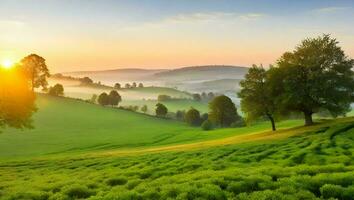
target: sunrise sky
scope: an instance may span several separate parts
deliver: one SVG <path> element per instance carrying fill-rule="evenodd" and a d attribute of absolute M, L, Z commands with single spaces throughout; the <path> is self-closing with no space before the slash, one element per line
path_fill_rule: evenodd
<path fill-rule="evenodd" d="M 290 50 L 304 38 L 328 33 L 339 40 L 340 44 L 349 56 L 354 57 L 354 0 L 305 0 L 301 1 L 267 0 L 145 0 L 86 1 L 62 0 L 33 1 L 27 0 L 0 0 L 0 60 L 8 59 L 17 60 L 31 53 L 37 53 L 45 58 L 52 72 L 83 70 L 95 70 L 132 67 L 141 68 L 174 68 L 184 66 L 212 64 L 227 64 L 243 66 L 249 66 L 253 63 L 261 63 L 266 64 L 272 63 L 285 51 Z"/>

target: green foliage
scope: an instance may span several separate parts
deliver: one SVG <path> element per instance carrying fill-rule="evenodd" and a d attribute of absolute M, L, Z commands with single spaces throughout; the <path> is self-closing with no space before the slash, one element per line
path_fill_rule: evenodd
<path fill-rule="evenodd" d="M 109 93 L 108 98 L 108 104 L 112 106 L 117 106 L 122 100 L 121 96 L 119 94 L 116 90 L 113 90 Z"/>
<path fill-rule="evenodd" d="M 252 121 L 257 119 L 261 117 L 267 117 L 271 122 L 273 131 L 275 131 L 275 116 L 279 109 L 276 104 L 276 99 L 277 95 L 269 82 L 269 77 L 266 70 L 261 66 L 259 67 L 253 64 L 253 67 L 249 69 L 248 73 L 245 75 L 245 79 L 240 82 L 241 90 L 238 94 L 239 98 L 241 98 L 241 108 L 247 117 L 247 121 Z"/>
<path fill-rule="evenodd" d="M 168 101 L 172 99 L 172 97 L 168 95 L 164 95 L 162 94 L 163 95 L 158 95 L 157 101 L 158 100 L 160 102 L 164 101 Z"/>
<path fill-rule="evenodd" d="M 186 113 L 184 117 L 186 122 L 190 125 L 193 126 L 199 126 L 201 124 L 201 120 L 199 111 L 193 108 L 189 109 Z"/>
<path fill-rule="evenodd" d="M 160 103 L 158 103 L 156 104 L 156 108 L 155 110 L 156 116 L 163 117 L 165 117 L 168 111 L 167 107 Z"/>
<path fill-rule="evenodd" d="M 125 185 L 127 183 L 127 179 L 124 177 L 113 177 L 115 178 L 111 178 L 107 180 L 107 184 L 111 186 L 121 185 Z"/>
<path fill-rule="evenodd" d="M 90 197 L 93 193 L 88 187 L 84 185 L 75 184 L 73 185 L 69 185 L 64 187 L 62 192 L 71 198 L 77 199 L 81 199 Z"/>
<path fill-rule="evenodd" d="M 104 92 L 100 94 L 98 98 L 98 103 L 103 106 L 109 105 L 110 104 L 110 100 L 109 97 L 107 93 Z"/>
<path fill-rule="evenodd" d="M 235 105 L 230 98 L 224 95 L 216 97 L 210 102 L 209 103 L 209 110 L 210 108 L 209 116 L 209 120 L 215 124 L 220 126 L 223 127 L 227 127 L 229 126 L 239 118 Z"/>
<path fill-rule="evenodd" d="M 192 95 L 193 96 L 193 100 L 197 101 L 201 101 L 202 99 L 200 94 L 197 93 Z"/>
<path fill-rule="evenodd" d="M 32 91 L 36 88 L 42 87 L 45 90 L 48 84 L 47 79 L 50 75 L 49 71 L 44 58 L 38 55 L 34 54 L 30 54 L 21 60 L 21 64 L 24 69 L 25 69 L 30 80 L 31 88 L 32 86 Z"/>
<path fill-rule="evenodd" d="M 185 116 L 185 111 L 183 110 L 177 110 L 176 113 L 176 119 L 182 121 L 184 120 Z"/>
<path fill-rule="evenodd" d="M 293 137 L 262 142 L 257 141 L 240 144 L 231 144 L 192 150 L 157 152 L 136 155 L 136 152 L 128 155 L 122 155 L 109 151 L 109 157 L 101 153 L 101 149 L 88 156 L 86 150 L 84 155 L 77 154 L 56 156 L 52 154 L 43 155 L 40 159 L 33 159 L 1 160 L 0 164 L 1 184 L 1 198 L 8 199 L 122 199 L 225 199 L 335 199 L 352 200 L 354 192 L 354 165 L 351 154 L 346 152 L 354 152 L 352 142 L 354 138 L 353 119 L 346 122 L 339 120 L 316 127 L 306 127 L 305 133 L 299 132 Z M 303 152 L 303 160 L 301 165 L 293 165 L 291 161 L 296 152 Z M 313 159 L 320 159 L 322 164 L 315 163 Z M 279 134 L 286 133 L 282 130 Z M 301 129 L 290 129 L 297 131 Z"/>
<path fill-rule="evenodd" d="M 56 96 L 63 96 L 64 94 L 64 88 L 61 84 L 57 84 L 49 88 L 48 93 L 49 95 Z"/>
<path fill-rule="evenodd" d="M 272 69 L 271 74 L 272 84 L 279 94 L 277 101 L 287 109 L 304 113 L 307 126 L 312 124 L 312 114 L 318 112 L 322 109 L 326 109 L 334 116 L 342 115 L 349 111 L 350 105 L 353 101 L 354 87 L 354 71 L 352 70 L 354 65 L 354 60 L 348 58 L 339 46 L 337 41 L 328 35 L 323 35 L 322 37 L 305 39 L 301 43 L 293 52 L 285 52 L 277 62 L 278 68 Z"/>
<path fill-rule="evenodd" d="M 149 110 L 148 109 L 147 105 L 143 105 L 141 108 L 141 110 L 144 114 L 145 113 Z"/>
<path fill-rule="evenodd" d="M 28 84 L 28 80 L 25 72 L 17 66 L 11 70 L 0 69 L 0 133 L 2 128 L 10 127 L 17 128 L 32 128 L 32 114 L 36 111 L 35 100 L 35 94 L 31 89 Z"/>
<path fill-rule="evenodd" d="M 209 120 L 205 120 L 201 125 L 201 128 L 206 131 L 211 130 L 213 129 L 213 125 L 212 124 Z"/>
<path fill-rule="evenodd" d="M 33 117 L 33 125 L 35 129 L 24 130 L 4 129 L 2 134 L 0 134 L 0 158 L 14 158 L 26 157 L 31 158 L 36 155 L 47 155 L 59 152 L 71 154 L 75 154 L 81 152 L 90 152 L 98 150 L 110 150 L 124 148 L 144 147 L 176 144 L 180 144 L 186 142 L 195 142 L 216 139 L 255 132 L 264 131 L 268 129 L 268 124 L 263 122 L 257 123 L 250 127 L 235 129 L 216 129 L 212 131 L 205 132 L 199 128 L 190 127 L 183 123 L 173 120 L 165 120 L 119 109 L 99 106 L 72 99 L 64 98 L 59 98 L 47 95 L 38 94 L 36 103 L 38 107 L 38 111 Z M 297 126 L 301 124 L 300 120 L 286 121 L 279 123 L 279 127 L 284 128 Z M 138 121 L 139 125 L 135 125 Z M 17 148 L 21 146 L 24 148 Z"/>
<path fill-rule="evenodd" d="M 237 121 L 232 123 L 232 124 L 229 126 L 234 128 L 245 127 L 246 125 L 246 123 L 244 119 L 240 117 L 238 121 L 237 119 Z"/>

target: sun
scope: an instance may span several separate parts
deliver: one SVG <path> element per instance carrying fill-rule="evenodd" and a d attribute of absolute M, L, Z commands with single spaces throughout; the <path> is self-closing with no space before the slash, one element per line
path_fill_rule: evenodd
<path fill-rule="evenodd" d="M 14 62 L 8 59 L 6 59 L 1 62 L 1 67 L 6 68 L 4 69 L 9 69 L 13 67 L 14 66 Z"/>

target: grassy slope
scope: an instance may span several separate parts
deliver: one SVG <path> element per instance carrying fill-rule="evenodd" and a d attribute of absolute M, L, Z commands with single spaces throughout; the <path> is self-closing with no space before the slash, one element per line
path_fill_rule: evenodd
<path fill-rule="evenodd" d="M 279 135 L 288 135 L 284 138 L 277 140 L 273 137 L 264 138 L 264 140 L 253 140 L 246 143 L 237 144 L 237 137 L 231 142 L 217 147 L 207 146 L 201 146 L 202 149 L 167 152 L 159 151 L 153 154 L 133 156 L 117 156 L 110 154 L 99 154 L 88 156 L 63 157 L 54 159 L 50 156 L 44 157 L 40 160 L 30 160 L 14 162 L 7 162 L 0 164 L 0 196 L 4 199 L 70 199 L 81 198 L 100 199 L 195 199 L 238 199 L 242 200 L 251 199 L 327 199 L 331 197 L 350 200 L 354 195 L 354 118 L 347 118 L 313 126 L 279 131 Z"/>
<path fill-rule="evenodd" d="M 208 112 L 208 104 L 205 102 L 199 102 L 191 100 L 183 99 L 179 100 L 175 100 L 160 102 L 163 104 L 167 107 L 169 112 L 175 112 L 178 110 L 184 110 L 186 111 L 192 107 L 198 110 L 202 113 L 204 113 Z M 144 105 L 148 105 L 148 113 L 150 114 L 154 114 L 156 106 L 158 102 L 157 100 L 124 100 L 120 105 L 124 106 L 135 105 L 140 107 Z"/>
<path fill-rule="evenodd" d="M 174 144 L 189 143 L 231 136 L 269 129 L 269 123 L 262 123 L 249 128 L 231 129 L 223 129 L 205 132 L 198 128 L 192 128 L 183 123 L 170 120 L 166 120 L 122 110 L 111 108 L 104 108 L 99 106 L 68 99 L 39 95 L 37 104 L 40 110 L 35 115 L 34 120 L 35 129 L 22 131 L 10 129 L 3 132 L 0 136 L 0 158 L 30 157 L 52 153 L 63 153 L 82 152 L 102 150 L 122 148 L 145 148 L 151 146 L 157 146 Z M 281 127 L 289 127 L 297 125 L 303 122 L 297 121 L 291 121 L 280 124 Z"/>

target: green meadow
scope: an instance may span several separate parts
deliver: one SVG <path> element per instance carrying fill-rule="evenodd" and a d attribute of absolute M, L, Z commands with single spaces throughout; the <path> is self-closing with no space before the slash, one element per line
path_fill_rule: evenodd
<path fill-rule="evenodd" d="M 239 128 L 218 129 L 211 131 L 203 131 L 198 127 L 191 127 L 182 122 L 150 116 L 129 111 L 86 103 L 82 101 L 60 97 L 56 97 L 45 95 L 38 95 L 37 102 L 38 111 L 34 116 L 34 129 L 24 130 L 6 129 L 0 136 L 0 158 L 12 158 L 45 155 L 50 154 L 79 152 L 98 151 L 120 148 L 142 148 L 152 146 L 158 146 L 183 143 L 189 143 L 206 140 L 219 138 L 258 131 L 269 130 L 269 124 L 265 122 L 251 127 Z M 289 127 L 302 124 L 302 121 L 295 120 L 282 122 L 279 127 Z"/>
<path fill-rule="evenodd" d="M 309 127 L 302 126 L 303 120 L 285 121 L 279 124 L 280 130 L 271 133 L 268 123 L 258 123 L 251 127 L 219 129 L 211 131 L 202 131 L 198 128 L 189 127 L 182 123 L 109 107 L 103 107 L 67 98 L 39 95 L 37 99 L 38 111 L 34 118 L 35 129 L 22 131 L 16 130 L 5 130 L 0 136 L 0 199 L 68 200 L 79 199 L 117 199 L 121 200 L 132 199 L 213 199 L 217 200 L 230 199 L 337 199 L 354 199 L 354 118 L 345 118 L 334 120 L 319 120 L 317 125 Z"/>

